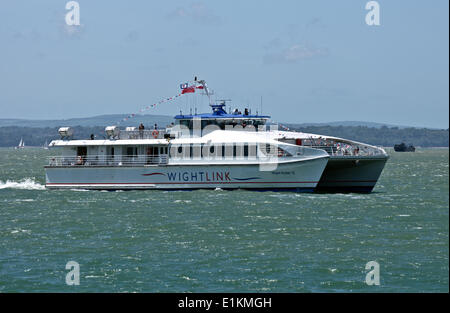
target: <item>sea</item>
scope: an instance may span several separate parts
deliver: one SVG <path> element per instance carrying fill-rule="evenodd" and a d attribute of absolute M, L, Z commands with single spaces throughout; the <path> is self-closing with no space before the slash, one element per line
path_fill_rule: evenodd
<path fill-rule="evenodd" d="M 118 191 L 46 190 L 43 166 L 55 151 L 36 148 L 14 149 L 0 148 L 0 292 L 147 292 L 154 293 L 177 292 L 286 292 L 290 293 L 319 292 L 449 292 L 449 149 L 419 149 L 412 153 L 401 153 L 388 149 L 390 157 L 372 194 L 329 194 L 208 190 L 188 191 Z"/>

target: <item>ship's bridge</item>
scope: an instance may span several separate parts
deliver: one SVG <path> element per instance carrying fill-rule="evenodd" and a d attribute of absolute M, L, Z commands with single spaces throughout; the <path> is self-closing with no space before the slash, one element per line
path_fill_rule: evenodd
<path fill-rule="evenodd" d="M 220 129 L 225 130 L 227 125 L 233 127 L 239 125 L 243 127 L 252 126 L 257 130 L 259 126 L 265 125 L 270 116 L 258 115 L 259 114 L 253 115 L 246 108 L 243 113 L 236 109 L 234 112 L 227 113 L 224 108 L 225 102 L 220 104 L 214 104 L 210 105 L 212 108 L 212 113 L 208 113 L 184 115 L 180 114 L 175 116 L 176 123 L 189 128 L 191 131 L 194 127 L 195 120 L 198 120 L 201 124 L 201 129 L 203 129 L 209 125 L 217 125 Z"/>

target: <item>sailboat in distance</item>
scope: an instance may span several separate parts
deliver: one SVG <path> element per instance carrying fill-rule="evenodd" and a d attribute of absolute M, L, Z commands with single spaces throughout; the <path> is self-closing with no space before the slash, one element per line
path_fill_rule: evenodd
<path fill-rule="evenodd" d="M 49 149 L 48 146 L 48 141 L 46 140 L 43 146 L 43 149 L 48 150 Z"/>
<path fill-rule="evenodd" d="M 22 137 L 17 147 L 14 148 L 16 149 L 20 149 L 25 148 L 25 144 L 23 139 Z"/>

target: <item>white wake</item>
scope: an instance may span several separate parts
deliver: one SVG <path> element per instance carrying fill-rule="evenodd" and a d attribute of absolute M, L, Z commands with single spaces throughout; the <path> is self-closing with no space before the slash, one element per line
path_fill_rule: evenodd
<path fill-rule="evenodd" d="M 38 183 L 33 180 L 35 179 L 29 178 L 25 178 L 18 182 L 14 181 L 6 180 L 8 181 L 4 182 L 0 180 L 0 189 L 13 189 L 32 190 L 45 190 L 45 186 Z"/>

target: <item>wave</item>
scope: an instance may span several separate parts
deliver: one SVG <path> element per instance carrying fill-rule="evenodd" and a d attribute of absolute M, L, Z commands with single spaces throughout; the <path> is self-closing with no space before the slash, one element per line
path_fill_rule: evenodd
<path fill-rule="evenodd" d="M 4 182 L 0 180 L 0 189 L 13 189 L 32 190 L 45 190 L 45 186 L 38 183 L 33 180 L 35 179 L 29 178 L 25 178 L 18 182 L 14 181 L 6 180 L 8 181 Z"/>

